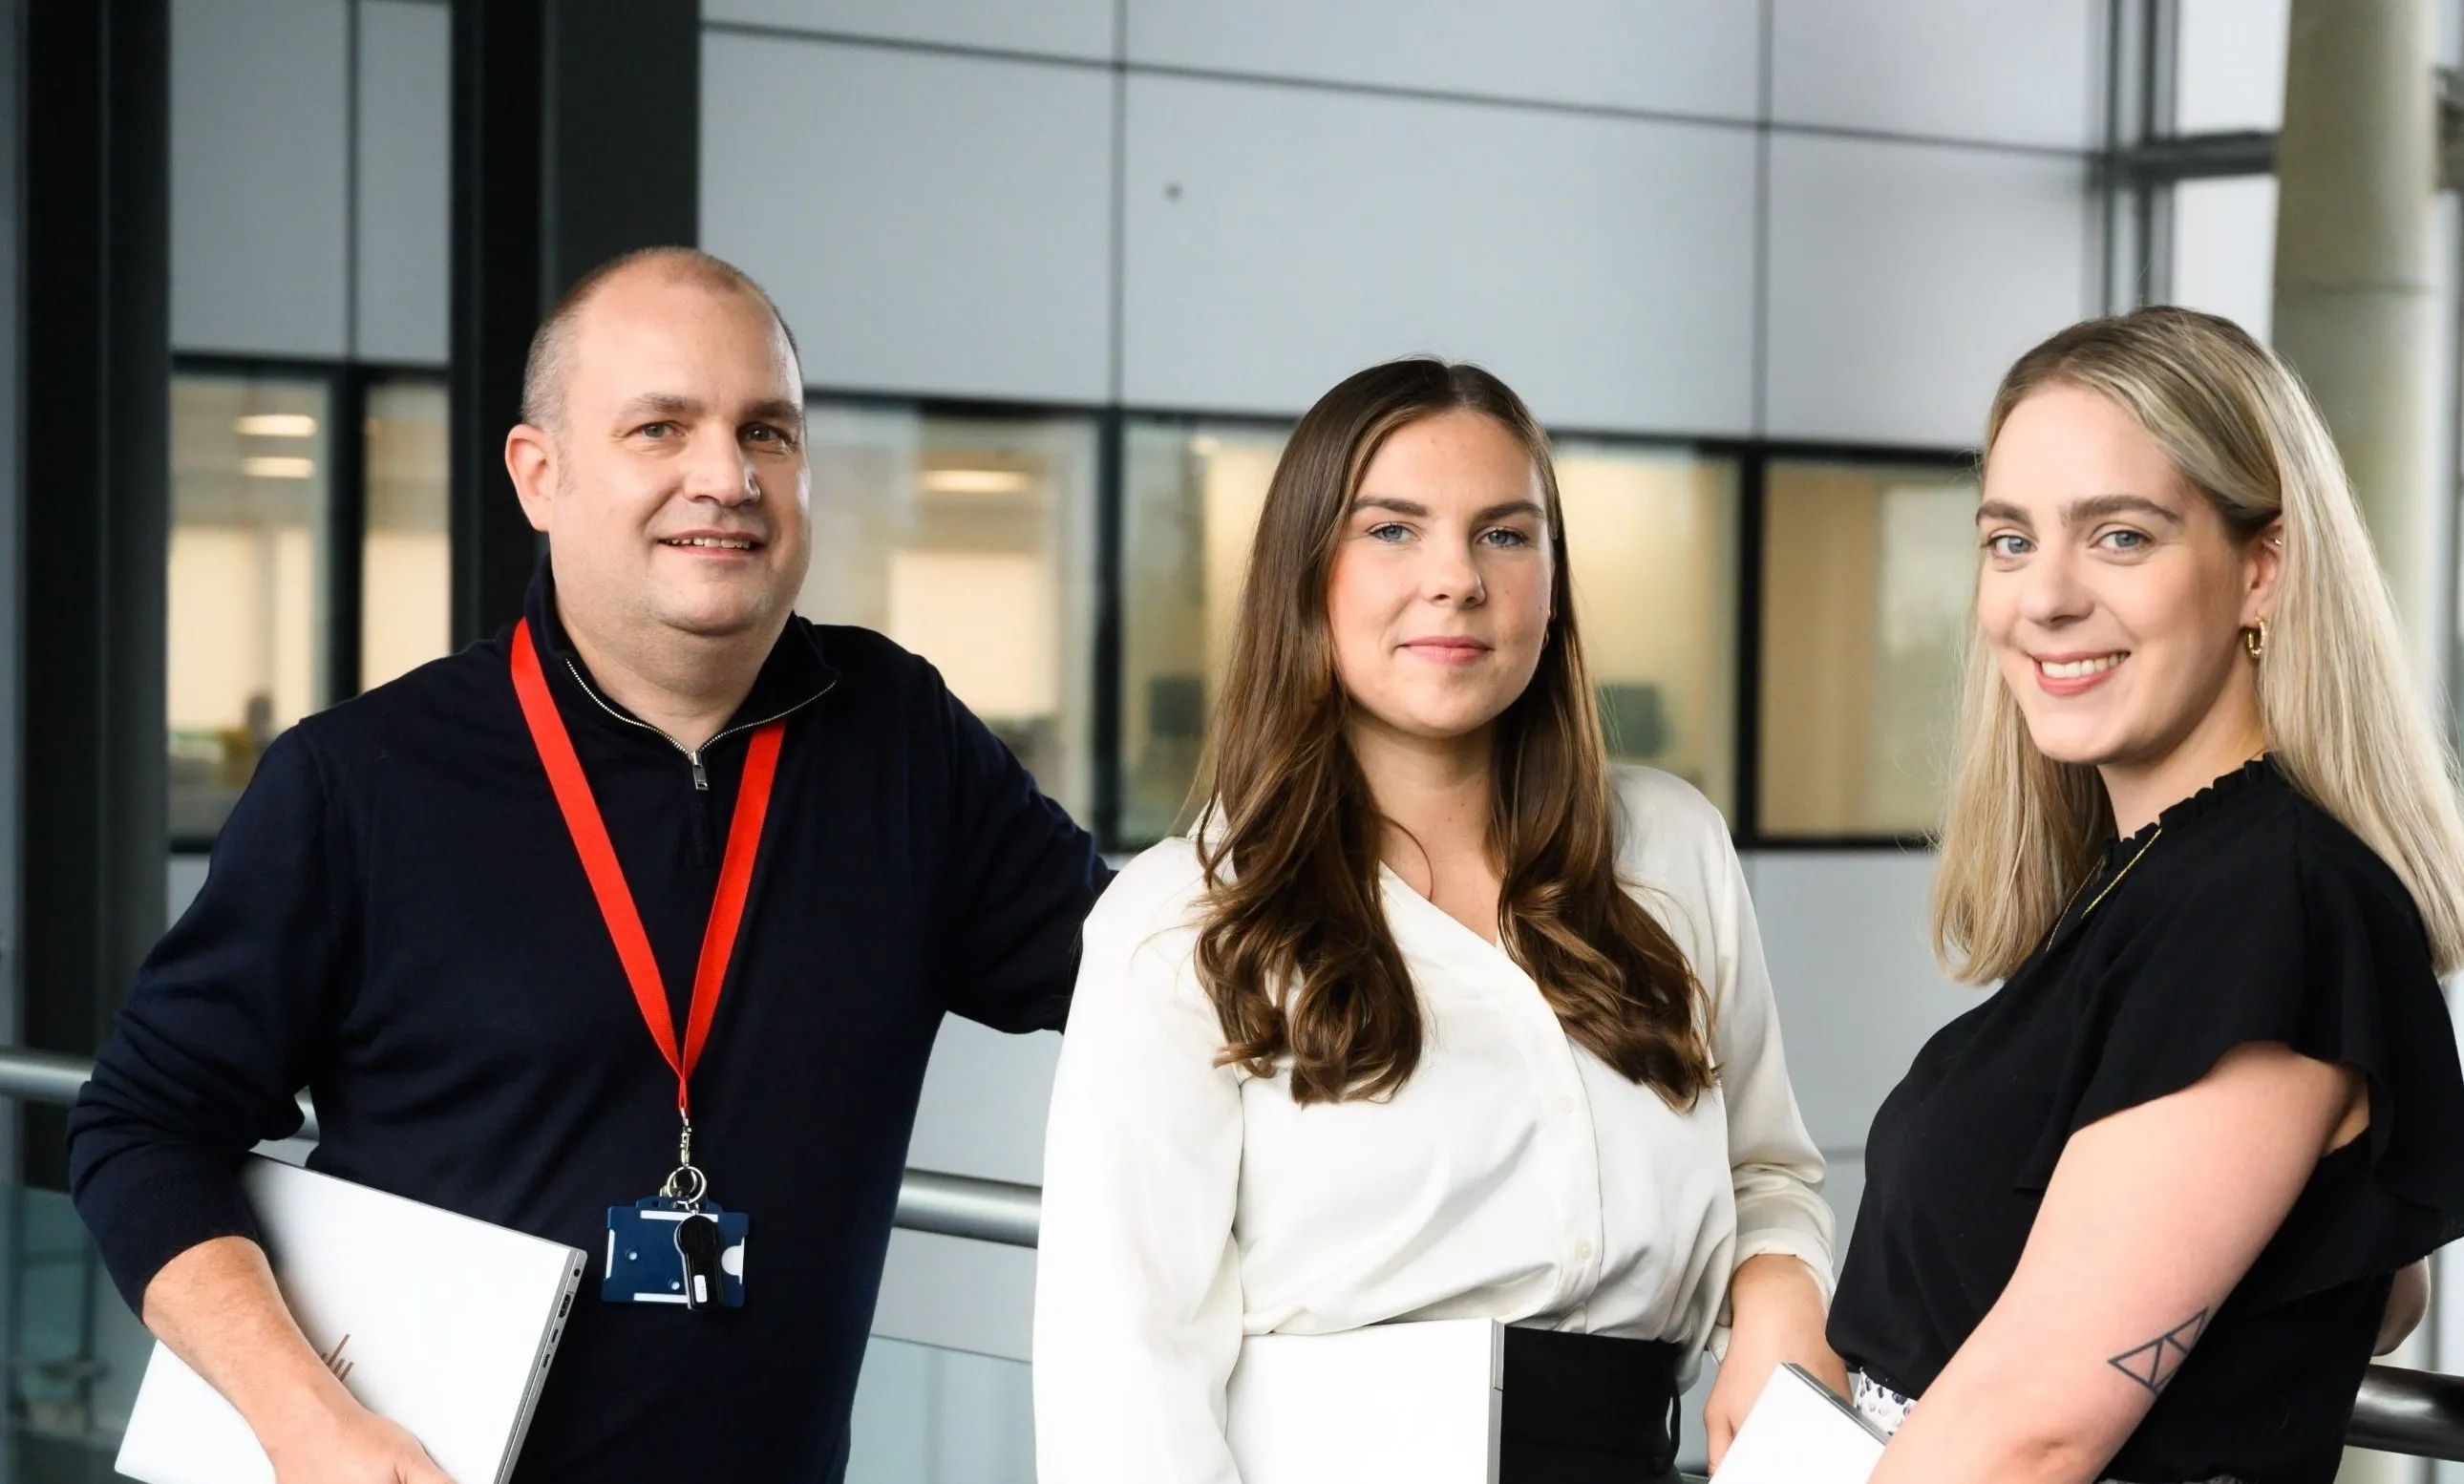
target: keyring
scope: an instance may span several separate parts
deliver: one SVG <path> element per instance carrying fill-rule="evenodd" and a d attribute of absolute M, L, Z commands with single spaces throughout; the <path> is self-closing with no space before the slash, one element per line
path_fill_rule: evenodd
<path fill-rule="evenodd" d="M 687 1164 L 678 1167 L 667 1179 L 661 1192 L 663 1197 L 676 1202 L 687 1211 L 696 1211 L 707 1192 L 708 1183 L 705 1174 L 693 1165 Z"/>

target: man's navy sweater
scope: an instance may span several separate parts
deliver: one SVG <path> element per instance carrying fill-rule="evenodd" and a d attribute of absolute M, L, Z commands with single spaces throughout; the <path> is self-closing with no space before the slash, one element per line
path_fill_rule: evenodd
<path fill-rule="evenodd" d="M 517 1473 L 524 1483 L 628 1477 L 836 1480 L 922 1075 L 945 1011 L 1012 1032 L 1061 1026 L 1082 922 L 1108 875 L 1091 843 L 924 663 L 872 632 L 791 620 L 732 725 L 693 759 L 598 693 L 563 639 L 543 567 L 526 608 L 542 662 L 643 916 L 680 1025 L 753 723 L 786 712 L 784 748 L 734 964 L 693 1088 L 696 1157 L 718 1202 L 752 1218 L 746 1308 L 705 1312 L 604 1303 L 584 1283 Z M 161 1265 L 200 1241 L 255 1231 L 232 1174 L 243 1150 L 297 1129 L 296 1090 L 312 1090 L 322 1131 L 311 1168 L 593 1252 L 604 1246 L 605 1210 L 653 1193 L 676 1158 L 675 1080 L 646 1029 L 517 706 L 508 666 L 510 631 L 309 719 L 272 745 L 218 839 L 205 888 L 149 957 L 71 1121 L 73 1191 L 116 1282 L 133 1307 Z"/>

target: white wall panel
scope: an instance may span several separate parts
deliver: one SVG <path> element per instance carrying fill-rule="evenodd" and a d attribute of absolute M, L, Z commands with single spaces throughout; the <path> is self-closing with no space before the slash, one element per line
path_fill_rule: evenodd
<path fill-rule="evenodd" d="M 174 0 L 171 10 L 171 338 L 174 348 L 337 358 L 346 353 L 348 11 L 345 0 Z"/>
<path fill-rule="evenodd" d="M 1995 382 L 2018 353 L 2087 312 L 2090 256 L 2086 168 L 2080 161 L 1987 150 L 1779 134 L 1772 138 L 1767 413 L 1772 436 L 1961 447 L 1973 443 Z"/>
<path fill-rule="evenodd" d="M 704 22 L 754 24 L 833 33 L 1111 60 L 1114 54 L 1116 0 L 703 0 Z"/>
<path fill-rule="evenodd" d="M 451 11 L 445 7 L 409 0 L 360 0 L 356 353 L 363 359 L 443 364 L 449 358 L 451 183 Z"/>
<path fill-rule="evenodd" d="M 1041 1186 L 1046 1114 L 1062 1038 L 1056 1034 L 1006 1035 L 952 1015 L 944 1019 L 928 1069 L 907 1159 L 911 1168 Z"/>
<path fill-rule="evenodd" d="M 2181 134 L 2234 130 L 2274 130 L 2281 126 L 2291 0 L 2177 0 L 2174 127 Z"/>
<path fill-rule="evenodd" d="M 2096 140 L 2101 121 L 2101 36 L 2104 6 L 2095 0 L 1772 0 L 1772 116 L 1776 121 L 1906 133 L 1940 138 L 2085 148 Z"/>
<path fill-rule="evenodd" d="M 2271 175 L 2181 182 L 2173 188 L 2171 280 L 2166 296 L 2170 302 L 2231 317 L 2263 342 L 2270 337 L 2277 186 Z"/>
<path fill-rule="evenodd" d="M 1854 1154 L 1839 1153 L 1829 1157 L 1823 1192 L 1835 1217 L 1835 1273 L 1843 1265 L 1852 1237 L 1865 1182 L 1865 1164 L 1861 1151 Z"/>
<path fill-rule="evenodd" d="M 1024 399 L 1102 400 L 1108 392 L 1112 80 L 1109 73 L 1060 65 L 957 57 L 718 33 L 704 38 L 701 243 L 765 284 L 801 338 L 810 384 Z"/>
<path fill-rule="evenodd" d="M 1131 62 L 1752 120 L 1759 110 L 1759 7 L 1748 4 L 1703 4 L 1696 0 L 1526 0 L 1507 15 L 1486 0 L 1128 0 L 1127 51 Z"/>
<path fill-rule="evenodd" d="M 1373 361 L 1419 351 L 1483 361 L 1513 383 L 1547 420 L 1564 426 L 1686 432 L 1743 432 L 1750 419 L 1752 137 L 1741 128 L 1606 119 L 1514 108 L 1341 95 L 1267 85 L 1134 76 L 1129 81 L 1124 287 L 1125 396 L 1156 404 L 1296 413 L 1342 377 Z"/>
<path fill-rule="evenodd" d="M 1981 992 L 1947 982 L 1934 967 L 1926 940 L 1927 900 L 1935 858 L 1925 852 L 1762 852 L 1755 862 L 1750 884 L 1779 1009 L 1790 1075 L 1810 1130 L 1818 1146 L 1832 1150 L 1862 1150 L 1876 1110 L 1929 1036 L 1948 1019 L 1980 1002 Z"/>

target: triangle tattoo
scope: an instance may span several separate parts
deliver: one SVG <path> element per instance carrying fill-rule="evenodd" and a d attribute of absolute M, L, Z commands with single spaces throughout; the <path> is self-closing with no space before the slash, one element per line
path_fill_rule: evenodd
<path fill-rule="evenodd" d="M 2110 1358 L 2108 1363 L 2153 1394 L 2161 1394 L 2179 1370 L 2209 1320 L 2211 1311 L 2205 1309 L 2162 1336 L 2123 1354 Z"/>

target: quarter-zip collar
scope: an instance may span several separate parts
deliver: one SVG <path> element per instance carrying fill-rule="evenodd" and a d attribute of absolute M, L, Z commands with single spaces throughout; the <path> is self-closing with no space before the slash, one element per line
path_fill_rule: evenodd
<path fill-rule="evenodd" d="M 527 593 L 523 609 L 541 649 L 542 666 L 568 714 L 606 730 L 681 753 L 691 764 L 696 788 L 708 787 L 700 756 L 715 746 L 737 739 L 765 722 L 794 714 L 826 695 L 838 683 L 838 672 L 825 660 L 811 625 L 791 615 L 745 698 L 721 730 L 696 749 L 690 749 L 618 703 L 591 676 L 561 623 L 556 605 L 554 578 L 548 559 L 542 555 Z"/>

